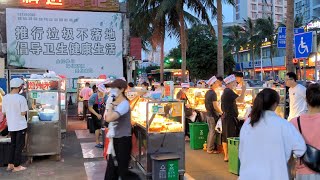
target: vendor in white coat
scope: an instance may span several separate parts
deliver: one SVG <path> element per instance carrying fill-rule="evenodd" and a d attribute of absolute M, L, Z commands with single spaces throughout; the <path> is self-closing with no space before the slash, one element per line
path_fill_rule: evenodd
<path fill-rule="evenodd" d="M 306 145 L 301 135 L 293 125 L 286 120 L 280 117 L 274 112 L 279 103 L 279 95 L 275 90 L 267 88 L 260 91 L 254 101 L 251 116 L 243 125 L 240 134 L 239 158 L 241 163 L 240 170 L 240 180 L 289 180 L 287 163 L 292 153 L 299 157 L 300 157 L 306 152 Z"/>

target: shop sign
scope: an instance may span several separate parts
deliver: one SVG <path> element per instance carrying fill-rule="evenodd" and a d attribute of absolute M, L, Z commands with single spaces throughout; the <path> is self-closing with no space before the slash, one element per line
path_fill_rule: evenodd
<path fill-rule="evenodd" d="M 316 21 L 308 23 L 307 28 L 307 30 L 311 30 L 320 28 L 320 21 Z"/>
<path fill-rule="evenodd" d="M 93 77 L 97 77 L 102 74 L 112 74 L 122 78 L 123 74 L 122 47 L 123 32 L 122 17 L 120 13 L 108 13 L 90 12 L 47 10 L 23 9 L 10 9 L 6 9 L 7 33 L 7 64 L 13 66 L 19 67 L 48 69 L 54 71 L 58 74 L 63 74 L 69 78 L 77 78 L 80 76 Z"/>
<path fill-rule="evenodd" d="M 285 61 L 284 57 L 274 57 L 273 60 L 273 66 L 283 66 L 285 65 Z M 244 62 L 242 63 L 243 67 L 243 69 L 251 69 L 253 68 L 253 64 L 251 60 L 250 62 Z M 271 66 L 271 62 L 270 58 L 266 59 L 263 59 L 262 63 L 262 67 L 269 67 Z M 261 66 L 261 60 L 256 59 L 255 62 L 255 68 L 260 68 Z"/>
<path fill-rule="evenodd" d="M 115 12 L 119 11 L 119 1 L 117 0 L 7 0 L 9 1 L 4 1 L 5 3 L 1 2 L 0 0 L 0 5 L 3 7 L 23 7 L 32 8 L 51 9 L 71 10 L 92 11 L 110 11 Z"/>
<path fill-rule="evenodd" d="M 32 81 L 27 81 L 28 85 L 29 86 L 27 86 L 29 90 L 57 90 L 57 87 L 59 83 L 58 81 L 51 81 L 39 80 L 36 80 Z"/>

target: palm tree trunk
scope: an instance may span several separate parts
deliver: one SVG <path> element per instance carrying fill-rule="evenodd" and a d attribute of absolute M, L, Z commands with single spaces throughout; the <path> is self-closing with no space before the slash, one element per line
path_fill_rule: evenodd
<path fill-rule="evenodd" d="M 272 70 L 273 77 L 274 81 L 276 76 L 275 74 L 273 62 L 273 49 L 274 51 L 272 44 L 273 46 L 273 41 L 271 41 L 270 52 L 270 58 Z"/>
<path fill-rule="evenodd" d="M 242 72 L 243 71 L 242 66 L 242 61 L 240 59 L 240 54 L 238 50 L 237 53 L 237 58 L 240 65 L 240 71 Z"/>
<path fill-rule="evenodd" d="M 217 16 L 218 34 L 218 42 L 217 49 L 218 47 L 217 54 L 217 72 L 218 76 L 224 76 L 224 65 L 223 48 L 223 32 L 222 11 L 222 0 L 217 0 Z"/>
<path fill-rule="evenodd" d="M 291 17 L 294 17 L 294 1 L 292 0 L 288 0 L 287 3 L 287 17 L 290 17 L 286 19 L 286 66 L 287 72 L 294 72 L 294 65 L 292 61 L 293 57 L 294 59 L 293 52 L 293 47 L 294 29 L 294 18 Z"/>
<path fill-rule="evenodd" d="M 161 43 L 160 45 L 161 47 L 160 52 L 161 50 L 160 55 L 160 82 L 163 83 L 164 81 L 164 38 L 161 39 Z"/>
<path fill-rule="evenodd" d="M 181 51 L 182 62 L 181 65 L 182 72 L 181 76 L 182 78 L 181 80 L 182 82 L 186 82 L 186 40 L 185 25 L 183 11 L 183 5 L 181 5 L 181 11 L 179 13 L 180 30 L 180 35 Z"/>
<path fill-rule="evenodd" d="M 253 79 L 255 79 L 255 63 L 254 58 L 255 60 L 254 56 L 254 52 L 253 45 L 251 45 L 250 50 L 250 55 L 252 64 L 253 72 L 252 77 L 253 75 Z M 251 41 L 250 43 L 252 43 Z"/>

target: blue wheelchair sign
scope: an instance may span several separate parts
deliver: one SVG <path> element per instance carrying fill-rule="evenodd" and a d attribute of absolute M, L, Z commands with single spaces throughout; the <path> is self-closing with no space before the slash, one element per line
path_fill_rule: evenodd
<path fill-rule="evenodd" d="M 303 33 L 295 35 L 295 57 L 298 58 L 307 58 L 312 51 L 312 38 L 313 40 L 312 32 L 306 32 L 308 33 Z"/>

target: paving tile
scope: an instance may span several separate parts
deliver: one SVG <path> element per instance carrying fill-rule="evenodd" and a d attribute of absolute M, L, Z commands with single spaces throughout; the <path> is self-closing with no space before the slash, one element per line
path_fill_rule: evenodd
<path fill-rule="evenodd" d="M 83 157 L 84 158 L 98 158 L 103 157 L 103 148 L 96 148 L 95 145 L 96 145 L 95 142 L 90 142 L 92 143 L 80 143 L 82 151 Z"/>
<path fill-rule="evenodd" d="M 95 134 L 90 133 L 89 130 L 75 130 L 76 135 L 78 139 L 94 138 L 95 138 Z"/>

